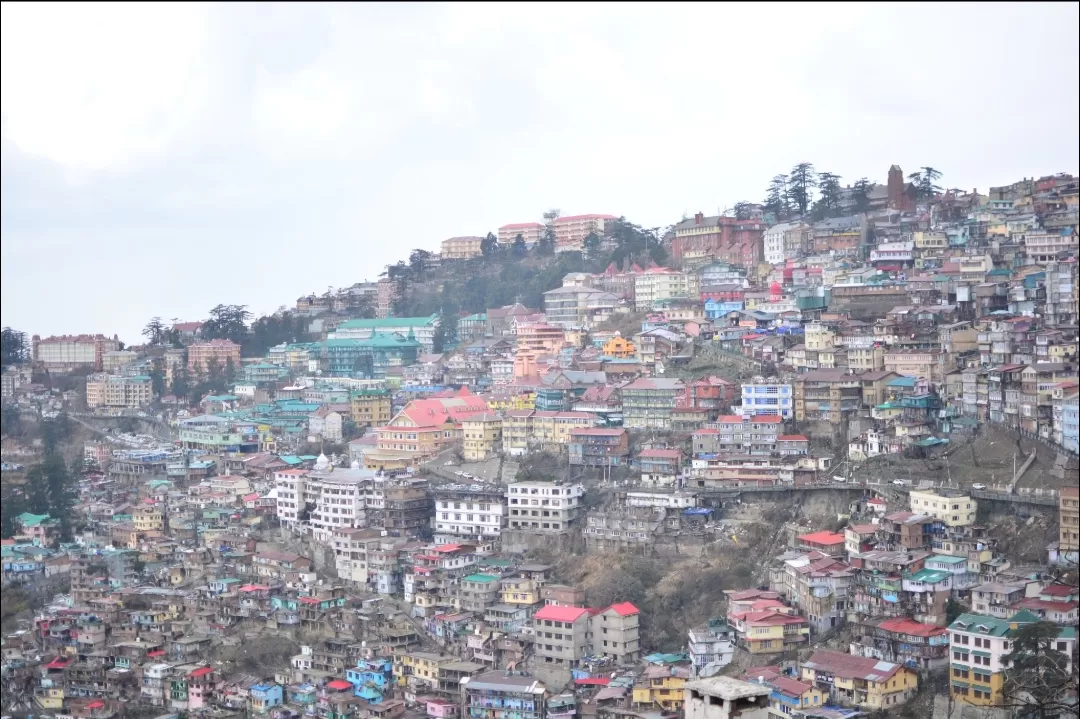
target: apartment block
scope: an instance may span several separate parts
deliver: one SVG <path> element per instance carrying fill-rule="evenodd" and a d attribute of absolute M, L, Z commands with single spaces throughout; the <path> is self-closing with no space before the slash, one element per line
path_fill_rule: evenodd
<path fill-rule="evenodd" d="M 508 528 L 530 533 L 554 535 L 564 534 L 570 530 L 572 523 L 578 519 L 581 510 L 584 487 L 580 485 L 573 485 L 539 481 L 510 483 L 507 489 Z"/>
<path fill-rule="evenodd" d="M 137 408 L 151 403 L 154 397 L 152 379 L 147 375 L 125 376 L 95 374 L 87 377 L 86 386 L 86 406 L 91 409 L 106 408 Z"/>
<path fill-rule="evenodd" d="M 484 238 L 477 236 L 462 236 L 458 237 L 453 237 L 442 241 L 441 248 L 441 260 L 465 260 L 480 256 L 482 252 L 481 248 Z"/>
<path fill-rule="evenodd" d="M 219 369 L 224 370 L 227 364 L 231 363 L 238 371 L 240 367 L 240 358 L 241 346 L 227 339 L 215 339 L 206 342 L 196 343 L 188 346 L 188 369 L 197 373 L 206 372 L 212 364 L 216 364 Z"/>

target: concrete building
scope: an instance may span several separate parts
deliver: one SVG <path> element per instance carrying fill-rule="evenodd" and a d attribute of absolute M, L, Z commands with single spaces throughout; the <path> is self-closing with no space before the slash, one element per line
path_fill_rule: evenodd
<path fill-rule="evenodd" d="M 483 414 L 462 420 L 463 453 L 465 461 L 469 462 L 482 461 L 496 455 L 502 447 L 502 429 L 503 419 L 497 415 L 491 414 Z"/>
<path fill-rule="evenodd" d="M 532 620 L 535 662 L 539 665 L 553 665 L 567 669 L 577 667 L 582 659 L 588 654 L 589 647 L 590 615 L 588 609 L 581 607 L 547 605 L 535 613 Z"/>
<path fill-rule="evenodd" d="M 556 252 L 579 251 L 583 249 L 585 239 L 589 234 L 594 233 L 602 237 L 610 223 L 618 219 L 616 216 L 605 214 L 587 214 L 583 215 L 575 215 L 555 218 L 553 224 L 556 240 Z"/>
<path fill-rule="evenodd" d="M 527 246 L 531 247 L 541 240 L 545 227 L 541 223 L 533 222 L 531 223 L 512 223 L 500 227 L 498 231 L 498 240 L 500 245 L 511 246 L 518 235 L 521 235 Z"/>
<path fill-rule="evenodd" d="M 80 368 L 89 368 L 98 371 L 104 370 L 104 355 L 109 352 L 118 351 L 120 343 L 117 337 L 110 339 L 100 334 L 94 335 L 75 335 L 51 336 L 43 339 L 36 335 L 32 336 L 32 354 L 33 360 L 48 369 L 56 371 L 69 371 Z"/>
<path fill-rule="evenodd" d="M 343 322 L 329 335 L 327 339 L 350 339 L 369 340 L 376 334 L 388 335 L 399 334 L 406 338 L 411 335 L 422 347 L 422 353 L 431 353 L 433 349 L 434 335 L 439 323 L 439 315 L 432 315 L 427 317 L 388 317 L 380 319 L 354 319 Z"/>
<path fill-rule="evenodd" d="M 1077 564 L 1080 557 L 1080 489 L 1073 487 L 1065 487 L 1059 490 L 1059 528 L 1058 561 Z"/>
<path fill-rule="evenodd" d="M 237 372 L 240 368 L 240 362 L 241 346 L 227 339 L 214 339 L 210 341 L 192 344 L 188 348 L 188 369 L 195 373 L 206 372 L 211 363 L 215 363 L 222 372 L 230 361 Z"/>
<path fill-rule="evenodd" d="M 540 481 L 512 482 L 507 488 L 508 528 L 538 534 L 566 534 L 580 515 L 584 491 L 584 486 Z"/>
<path fill-rule="evenodd" d="M 390 392 L 386 389 L 364 388 L 350 392 L 350 413 L 352 421 L 359 427 L 373 427 L 387 425 L 392 420 Z"/>
<path fill-rule="evenodd" d="M 630 602 L 622 602 L 610 606 L 593 614 L 590 619 L 591 625 L 592 648 L 591 656 L 607 656 L 617 665 L 629 665 L 635 663 L 640 657 L 639 632 L 639 609 Z"/>
<path fill-rule="evenodd" d="M 686 685 L 683 707 L 685 719 L 769 719 L 769 699 L 772 692 L 771 687 L 762 684 L 747 682 L 724 676 L 716 676 L 691 682 Z"/>
<path fill-rule="evenodd" d="M 435 487 L 432 491 L 435 512 L 432 521 L 436 543 L 448 543 L 475 542 L 481 544 L 493 542 L 499 537 L 506 524 L 506 498 L 503 488 L 483 485 L 448 484 Z"/>
<path fill-rule="evenodd" d="M 700 293 L 700 282 L 697 273 L 679 271 L 662 267 L 648 269 L 635 277 L 634 294 L 635 309 L 640 312 L 654 309 L 663 301 L 675 299 L 689 299 L 698 300 Z"/>
<path fill-rule="evenodd" d="M 564 328 L 587 328 L 610 319 L 622 302 L 616 295 L 606 291 L 586 286 L 564 286 L 545 292 L 543 298 L 544 312 L 550 324 Z"/>
<path fill-rule="evenodd" d="M 150 376 L 138 375 L 129 377 L 103 374 L 97 374 L 86 377 L 86 406 L 91 409 L 108 408 L 134 409 L 149 404 L 153 401 L 153 384 Z"/>
<path fill-rule="evenodd" d="M 775 265 L 784 263 L 787 258 L 797 258 L 805 249 L 802 245 L 802 232 L 809 227 L 802 222 L 791 222 L 774 225 L 764 232 L 764 262 Z M 800 242 L 788 242 L 789 234 L 794 234 Z"/>
<path fill-rule="evenodd" d="M 533 677 L 512 675 L 507 672 L 499 670 L 463 678 L 460 682 L 462 717 L 483 717 L 487 719 L 549 719 L 546 710 L 546 699 L 547 689 L 543 683 Z"/>
<path fill-rule="evenodd" d="M 1003 695 L 1005 666 L 1002 658 L 1010 652 L 1010 623 L 1004 619 L 969 613 L 960 616 L 949 625 L 950 671 L 950 691 L 956 701 L 977 706 L 989 706 L 1002 703 Z"/>
<path fill-rule="evenodd" d="M 477 236 L 461 236 L 459 237 L 452 237 L 442 241 L 441 248 L 441 260 L 465 260 L 482 255 L 481 247 L 484 238 Z"/>
<path fill-rule="evenodd" d="M 751 268 L 763 259 L 763 237 L 767 227 L 762 221 L 753 219 L 743 220 L 734 217 L 720 216 L 705 217 L 701 212 L 676 224 L 671 244 L 671 256 L 684 266 L 696 266 L 707 263 L 711 260 L 718 260 L 734 265 Z"/>
<path fill-rule="evenodd" d="M 730 663 L 734 659 L 735 645 L 735 630 L 721 620 L 711 620 L 707 626 L 689 630 L 687 650 L 691 660 L 692 670 L 695 675 L 699 674 L 706 666 L 723 667 Z"/>
<path fill-rule="evenodd" d="M 742 398 L 739 413 L 745 416 L 768 415 L 777 415 L 786 420 L 791 419 L 794 415 L 794 394 L 792 385 L 772 382 L 752 382 L 742 384 Z"/>
<path fill-rule="evenodd" d="M 946 491 L 924 490 L 911 490 L 909 497 L 912 511 L 917 513 L 931 516 L 945 524 L 946 527 L 964 527 L 974 525 L 977 514 L 977 501 L 968 496 Z"/>

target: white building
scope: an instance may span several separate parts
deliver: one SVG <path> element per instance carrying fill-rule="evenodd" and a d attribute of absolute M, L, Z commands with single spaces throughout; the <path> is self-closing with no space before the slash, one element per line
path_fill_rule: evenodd
<path fill-rule="evenodd" d="M 699 675 L 705 667 L 710 666 L 718 668 L 725 666 L 733 660 L 735 648 L 735 632 L 731 627 L 725 624 L 717 623 L 710 626 L 689 630 L 688 653 L 691 659 L 693 672 L 695 676 Z"/>
<path fill-rule="evenodd" d="M 701 679 L 687 684 L 685 689 L 684 712 L 686 719 L 769 719 L 769 702 L 771 689 L 768 685 L 746 682 L 724 676 L 715 676 L 705 679 Z"/>
<path fill-rule="evenodd" d="M 700 281 L 697 274 L 682 272 L 668 268 L 657 267 L 649 269 L 635 277 L 634 292 L 635 310 L 640 311 L 652 310 L 655 302 L 673 299 L 700 299 Z"/>
<path fill-rule="evenodd" d="M 768 229 L 764 235 L 764 258 L 765 262 L 775 265 L 784 263 L 786 258 L 785 241 L 788 232 L 799 227 L 801 223 L 780 223 Z"/>
<path fill-rule="evenodd" d="M 742 384 L 742 404 L 739 412 L 744 416 L 778 415 L 787 420 L 793 417 L 794 410 L 792 385 L 776 383 L 763 382 Z"/>
<path fill-rule="evenodd" d="M 277 517 L 284 527 L 294 527 L 305 521 L 309 523 L 316 541 L 330 543 L 335 530 L 347 528 L 363 528 L 367 526 L 367 509 L 381 509 L 385 502 L 382 487 L 376 483 L 373 471 L 358 469 L 333 469 L 325 455 L 321 455 L 313 470 L 283 470 L 275 473 L 274 480 L 277 493 Z"/>
<path fill-rule="evenodd" d="M 681 492 L 668 493 L 662 492 L 628 492 L 626 496 L 626 506 L 631 507 L 654 507 L 682 509 L 697 507 L 697 496 L 691 493 Z"/>
<path fill-rule="evenodd" d="M 500 487 L 478 485 L 444 485 L 433 489 L 435 512 L 433 519 L 434 541 L 438 544 L 457 543 L 463 541 L 487 543 L 497 540 L 506 524 L 506 498 Z"/>
<path fill-rule="evenodd" d="M 152 379 L 146 375 L 124 376 L 101 374 L 87 376 L 86 387 L 86 397 L 87 407 L 91 409 L 104 408 L 135 408 L 148 404 L 153 401 Z"/>
<path fill-rule="evenodd" d="M 585 486 L 542 481 L 512 482 L 507 489 L 508 528 L 541 534 L 559 534 L 567 532 L 580 513 Z"/>

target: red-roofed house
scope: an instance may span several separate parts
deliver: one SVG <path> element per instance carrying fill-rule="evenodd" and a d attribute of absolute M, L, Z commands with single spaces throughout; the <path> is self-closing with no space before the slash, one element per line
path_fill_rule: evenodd
<path fill-rule="evenodd" d="M 676 449 L 656 449 L 644 449 L 639 453 L 637 462 L 642 474 L 642 481 L 647 484 L 660 485 L 673 485 L 680 471 L 681 459 L 681 451 Z"/>
<path fill-rule="evenodd" d="M 433 456 L 460 439 L 462 435 L 461 422 L 466 419 L 489 413 L 490 409 L 485 400 L 472 394 L 412 401 L 395 416 L 388 425 L 376 428 L 375 432 L 378 438 L 375 450 L 364 453 L 365 466 L 370 469 L 399 469 L 415 465 L 424 460 Z"/>
<path fill-rule="evenodd" d="M 833 557 L 843 556 L 845 549 L 845 536 L 835 532 L 826 530 L 797 536 L 797 548 L 819 551 Z"/>
<path fill-rule="evenodd" d="M 922 623 L 906 617 L 895 617 L 884 619 L 868 619 L 856 624 L 857 634 L 850 647 L 852 655 L 914 666 L 924 671 L 945 667 L 949 664 L 949 634 L 946 628 Z"/>
<path fill-rule="evenodd" d="M 918 687 L 918 678 L 914 671 L 901 665 L 871 658 L 858 657 L 835 651 L 817 650 L 801 666 L 801 679 L 829 692 L 831 700 L 846 705 L 875 710 L 890 710 L 914 696 Z"/>
<path fill-rule="evenodd" d="M 621 602 L 593 613 L 590 620 L 592 637 L 592 656 L 609 656 L 616 664 L 627 665 L 635 663 L 640 657 L 639 630 L 639 609 L 630 602 Z"/>
<path fill-rule="evenodd" d="M 736 644 L 751 654 L 773 654 L 799 648 L 806 645 L 809 640 L 810 627 L 806 619 L 796 614 L 794 609 L 787 607 L 764 609 L 760 611 L 733 612 L 729 609 L 727 617 L 729 625 L 735 630 Z"/>
<path fill-rule="evenodd" d="M 578 666 L 582 658 L 588 655 L 589 647 L 590 611 L 581 607 L 547 605 L 534 614 L 532 624 L 534 631 L 534 645 L 535 663 L 540 664 L 569 668 Z"/>

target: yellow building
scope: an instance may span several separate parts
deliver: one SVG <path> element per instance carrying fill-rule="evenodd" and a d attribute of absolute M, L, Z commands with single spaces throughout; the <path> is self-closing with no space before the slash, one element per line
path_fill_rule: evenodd
<path fill-rule="evenodd" d="M 1062 488 L 1059 493 L 1059 552 L 1062 557 L 1069 559 L 1075 563 L 1077 554 L 1080 553 L 1080 491 L 1076 486 Z"/>
<path fill-rule="evenodd" d="M 500 596 L 500 603 L 512 606 L 531 606 L 539 603 L 541 599 L 539 585 L 535 580 L 523 578 L 512 578 L 503 580 Z"/>
<path fill-rule="evenodd" d="M 564 447 L 569 444 L 571 432 L 577 429 L 594 427 L 599 419 L 593 413 L 571 411 L 567 412 L 518 410 L 507 412 L 503 418 L 502 437 L 503 452 L 512 455 L 524 454 L 531 449 L 539 449 L 547 447 Z"/>
<path fill-rule="evenodd" d="M 439 667 L 442 663 L 452 661 L 453 657 L 427 652 L 408 652 L 404 653 L 394 653 L 392 667 L 393 678 L 399 686 L 410 686 L 417 688 L 427 685 L 432 688 L 437 686 Z"/>
<path fill-rule="evenodd" d="M 390 393 L 386 390 L 380 389 L 363 389 L 355 391 L 350 394 L 350 413 L 352 421 L 358 426 L 374 427 L 388 424 L 392 418 Z"/>
<path fill-rule="evenodd" d="M 603 344 L 602 351 L 605 356 L 613 357 L 619 359 L 633 359 L 636 355 L 636 348 L 634 344 L 631 340 L 618 336 L 614 336 Z"/>
<path fill-rule="evenodd" d="M 155 531 L 162 531 L 164 528 L 163 516 L 161 511 L 155 506 L 143 506 L 135 509 L 132 514 L 132 520 L 136 531 L 140 532 Z"/>
<path fill-rule="evenodd" d="M 476 236 L 462 236 L 460 237 L 453 237 L 442 241 L 441 248 L 441 260 L 457 260 L 468 259 L 482 255 L 482 246 L 483 238 Z"/>
<path fill-rule="evenodd" d="M 1009 653 L 1011 625 L 1008 621 L 978 614 L 962 614 L 949 627 L 950 653 L 950 691 L 957 701 L 978 706 L 986 706 L 1000 704 L 1003 698 L 1004 668 L 1002 657 Z"/>
<path fill-rule="evenodd" d="M 65 696 L 63 686 L 52 686 L 47 688 L 36 689 L 34 693 L 34 701 L 41 709 L 54 710 L 58 712 L 62 710 Z"/>
<path fill-rule="evenodd" d="M 649 666 L 639 681 L 633 688 L 632 696 L 633 708 L 637 710 L 647 710 L 659 708 L 671 712 L 679 712 L 682 708 L 689 671 L 681 667 Z"/>
<path fill-rule="evenodd" d="M 855 657 L 846 653 L 816 649 L 809 659 L 801 664 L 801 681 L 816 686 L 828 685 L 832 688 L 831 701 L 864 709 L 888 711 L 905 702 L 916 694 L 918 689 L 918 678 L 916 673 L 904 666 L 871 658 Z"/>
<path fill-rule="evenodd" d="M 484 414 L 462 420 L 463 453 L 465 461 L 482 461 L 497 454 L 501 448 L 502 442 L 502 430 L 503 418 L 493 414 Z"/>
<path fill-rule="evenodd" d="M 946 234 L 942 232 L 930 232 L 918 231 L 913 233 L 913 238 L 916 248 L 921 249 L 944 249 L 948 247 L 948 238 Z"/>
<path fill-rule="evenodd" d="M 535 391 L 525 391 L 513 394 L 506 394 L 490 395 L 485 397 L 492 410 L 496 411 L 519 410 L 530 410 L 535 408 Z"/>
<path fill-rule="evenodd" d="M 909 495 L 911 510 L 916 513 L 928 515 L 943 522 L 946 526 L 951 527 L 971 526 L 975 523 L 977 512 L 977 501 L 966 495 L 948 493 L 931 490 L 912 490 Z"/>

